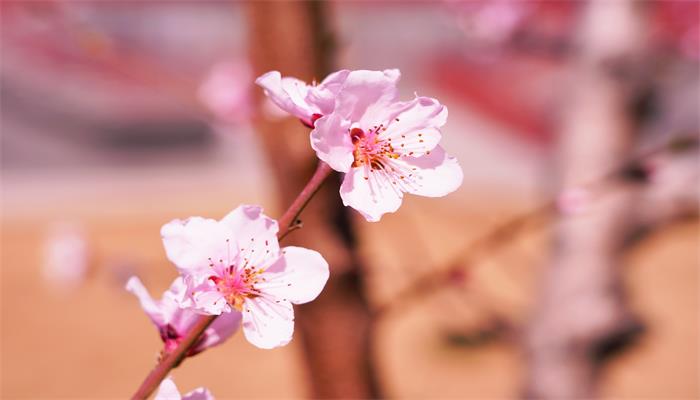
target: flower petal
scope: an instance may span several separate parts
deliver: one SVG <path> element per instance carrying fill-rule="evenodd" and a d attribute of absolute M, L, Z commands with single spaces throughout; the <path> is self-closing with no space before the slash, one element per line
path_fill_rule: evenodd
<path fill-rule="evenodd" d="M 439 197 L 444 196 L 456 190 L 461 186 L 463 179 L 463 172 L 455 157 L 448 156 L 441 146 L 436 146 L 430 153 L 418 158 L 406 157 L 400 159 L 409 166 L 416 169 L 414 172 L 417 178 L 417 184 L 406 186 L 405 191 L 413 194 L 430 197 Z"/>
<path fill-rule="evenodd" d="M 262 296 L 252 299 L 246 299 L 243 312 L 243 331 L 246 338 L 250 343 L 260 348 L 269 349 L 286 345 L 291 341 L 293 335 L 294 325 L 294 311 L 290 302 L 282 299 L 276 300 Z"/>
<path fill-rule="evenodd" d="M 262 266 L 267 259 L 275 259 L 279 253 L 279 244 L 276 236 L 279 230 L 277 222 L 263 214 L 263 210 L 260 206 L 248 205 L 241 205 L 228 214 L 221 220 L 221 224 L 227 227 L 233 234 L 232 239 L 236 244 L 237 248 L 243 258 L 247 259 L 253 265 Z"/>
<path fill-rule="evenodd" d="M 324 79 L 318 87 L 324 90 L 328 90 L 334 93 L 338 93 L 351 71 L 346 69 L 337 71 L 330 74 Z"/>
<path fill-rule="evenodd" d="M 172 378 L 168 377 L 162 381 L 160 385 L 157 393 L 154 398 L 154 400 L 181 400 L 181 396 L 179 391 Z"/>
<path fill-rule="evenodd" d="M 308 85 L 304 82 L 298 79 L 289 77 L 282 78 L 280 72 L 276 71 L 271 71 L 257 78 L 255 82 L 264 89 L 265 94 L 279 107 L 292 115 L 305 120 L 309 120 L 312 114 L 319 112 L 318 108 L 308 103 L 306 99 L 309 91 Z"/>
<path fill-rule="evenodd" d="M 318 158 L 325 162 L 335 170 L 341 172 L 347 172 L 350 168 L 354 160 L 353 153 L 353 145 L 348 130 L 349 124 L 338 115 L 334 113 L 329 116 L 323 117 L 316 121 L 315 126 L 310 135 L 311 145 L 316 152 Z"/>
<path fill-rule="evenodd" d="M 182 400 L 215 400 L 214 397 L 208 389 L 200 387 L 182 396 Z"/>
<path fill-rule="evenodd" d="M 208 389 L 201 387 L 194 390 L 182 396 L 181 396 L 177 387 L 171 377 L 166 377 L 161 383 L 157 393 L 154 398 L 154 400 L 214 400 L 214 398 Z"/>
<path fill-rule="evenodd" d="M 340 194 L 344 205 L 352 207 L 358 211 L 370 222 L 375 222 L 380 220 L 382 215 L 386 213 L 395 212 L 401 205 L 403 194 L 392 182 L 393 182 L 386 172 L 379 170 L 372 172 L 367 168 L 352 168 L 345 176 L 340 189 Z"/>
<path fill-rule="evenodd" d="M 379 71 L 357 70 L 349 73 L 338 95 L 335 112 L 345 119 L 355 122 L 359 122 L 362 129 L 366 130 L 386 119 L 387 107 L 398 98 L 398 91 L 396 85 L 400 77 L 400 72 L 395 69 L 392 70 Z"/>
<path fill-rule="evenodd" d="M 217 289 L 215 284 L 205 275 L 192 275 L 184 277 L 187 285 L 187 291 L 186 295 L 180 302 L 180 307 L 192 310 L 202 314 L 213 315 L 219 315 L 225 312 L 231 312 L 231 308 L 224 297 Z"/>
<path fill-rule="evenodd" d="M 445 124 L 448 113 L 447 108 L 434 99 L 426 97 L 416 97 L 413 101 L 407 102 L 392 116 L 392 120 L 388 122 L 386 131 L 382 132 L 380 138 L 385 139 L 391 139 L 394 149 L 401 154 L 410 154 L 417 157 L 434 148 L 440 142 L 441 134 L 438 128 Z"/>
<path fill-rule="evenodd" d="M 174 263 L 182 273 L 207 273 L 209 269 L 209 259 L 226 258 L 228 249 L 227 240 L 233 236 L 231 231 L 215 220 L 198 217 L 192 217 L 186 220 L 173 220 L 161 228 L 161 234 L 166 253 L 170 261 Z"/>
<path fill-rule="evenodd" d="M 332 113 L 335 107 L 336 97 L 346 79 L 350 72 L 349 70 L 342 70 L 332 73 L 327 77 L 326 77 L 320 85 L 311 87 L 307 95 L 307 102 L 318 107 L 320 114 L 325 115 Z"/>
<path fill-rule="evenodd" d="M 187 286 L 183 277 L 178 275 L 175 279 L 168 290 L 164 293 L 160 304 L 165 316 L 165 321 L 174 328 L 178 334 L 183 335 L 187 332 L 196 320 L 199 314 L 191 310 L 181 308 L 180 303 L 187 293 Z"/>
<path fill-rule="evenodd" d="M 262 284 L 256 286 L 256 287 L 278 299 L 286 299 L 295 304 L 307 303 L 315 299 L 320 293 L 328 280 L 329 274 L 328 264 L 319 252 L 300 247 L 289 246 L 282 249 L 282 256 L 268 268 L 263 276 L 267 280 Z"/>
<path fill-rule="evenodd" d="M 215 346 L 224 342 L 236 332 L 240 328 L 242 317 L 241 313 L 234 310 L 230 312 L 222 314 L 214 320 L 214 322 L 205 330 L 204 339 L 197 347 L 196 351 L 201 351 L 207 348 Z"/>
<path fill-rule="evenodd" d="M 143 285 L 139 278 L 132 276 L 128 281 L 125 287 L 125 289 L 135 295 L 138 299 L 144 311 L 155 325 L 159 328 L 166 325 L 169 318 L 165 317 L 158 303 L 152 299 L 146 288 Z"/>

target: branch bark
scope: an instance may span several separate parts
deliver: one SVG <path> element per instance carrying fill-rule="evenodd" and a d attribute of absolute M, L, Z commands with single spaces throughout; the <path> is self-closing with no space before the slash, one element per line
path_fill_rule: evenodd
<path fill-rule="evenodd" d="M 305 215 L 303 236 L 291 234 L 289 238 L 297 244 L 311 246 L 325 256 L 331 267 L 331 276 L 321 296 L 313 302 L 299 307 L 296 312 L 296 323 L 303 345 L 313 398 L 380 398 L 374 375 L 371 351 L 372 322 L 363 284 L 363 267 L 357 255 L 355 240 L 348 211 L 343 207 L 336 187 L 326 187 L 321 189 Z M 258 74 L 274 70 L 309 81 L 323 79 L 333 68 L 333 37 L 328 14 L 329 3 L 312 1 L 308 2 L 253 2 L 249 3 L 250 47 L 254 70 Z M 256 128 L 276 178 L 280 201 L 287 202 L 300 186 L 316 159 L 309 145 L 309 130 L 294 120 L 274 121 L 258 118 Z M 341 179 L 335 172 L 332 179 Z"/>
<path fill-rule="evenodd" d="M 592 398 L 595 394 L 596 377 L 605 351 L 614 340 L 630 332 L 633 319 L 626 307 L 619 272 L 620 258 L 639 187 L 618 178 L 609 188 L 606 195 L 590 198 L 584 213 L 560 215 L 557 222 L 552 254 L 545 274 L 540 298 L 526 336 L 526 347 L 529 365 L 526 392 L 527 397 L 550 399 L 573 398 Z M 560 190 L 580 187 L 583 183 L 595 180 L 620 161 L 629 158 L 637 126 L 629 106 L 632 99 L 634 85 L 639 82 L 643 16 L 638 3 L 630 0 L 610 2 L 605 0 L 594 0 L 589 3 L 581 26 L 578 56 L 573 61 L 573 93 L 563 119 L 560 140 Z"/>

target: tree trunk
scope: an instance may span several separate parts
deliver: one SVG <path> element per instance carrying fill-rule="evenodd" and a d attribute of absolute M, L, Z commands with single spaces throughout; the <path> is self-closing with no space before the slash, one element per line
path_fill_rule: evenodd
<path fill-rule="evenodd" d="M 633 320 L 626 308 L 620 278 L 620 258 L 638 191 L 638 186 L 617 178 L 605 188 L 603 195 L 590 192 L 583 211 L 576 213 L 562 213 L 557 220 L 552 254 L 545 272 L 541 295 L 526 337 L 527 354 L 529 363 L 526 392 L 526 397 L 550 399 L 590 398 L 595 395 L 596 377 L 606 351 L 635 327 Z M 630 107 L 635 83 L 640 80 L 640 44 L 644 42 L 640 2 L 593 0 L 588 5 L 581 27 L 578 52 L 572 66 L 572 91 L 570 101 L 564 113 L 559 146 L 560 193 L 599 179 L 630 156 L 636 129 L 636 121 Z"/>
<path fill-rule="evenodd" d="M 289 244 L 305 245 L 322 253 L 331 266 L 331 274 L 328 284 L 317 300 L 296 309 L 296 327 L 303 344 L 314 398 L 379 398 L 372 366 L 371 347 L 371 320 L 363 285 L 363 268 L 356 254 L 356 247 L 347 209 L 342 206 L 338 191 L 339 175 L 334 173 L 302 214 L 303 228 L 289 235 Z M 332 40 L 327 12 L 327 2 L 267 2 L 259 1 L 248 4 L 250 31 L 250 47 L 254 71 L 259 74 L 272 70 L 279 70 L 283 76 L 293 76 L 307 81 L 323 79 L 333 67 Z M 289 119 L 271 121 L 259 116 L 256 122 L 256 131 L 260 136 L 277 183 L 280 203 L 288 205 L 314 171 L 317 160 L 309 144 L 309 130 L 298 121 Z"/>

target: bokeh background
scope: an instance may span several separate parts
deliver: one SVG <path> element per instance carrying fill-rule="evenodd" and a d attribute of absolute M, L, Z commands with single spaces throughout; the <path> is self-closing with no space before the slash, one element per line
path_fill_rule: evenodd
<path fill-rule="evenodd" d="M 171 219 L 197 215 L 218 219 L 241 203 L 262 204 L 270 216 L 279 216 L 314 169 L 306 128 L 277 110 L 252 83 L 257 75 L 272 69 L 310 81 L 337 69 L 401 69 L 401 94 L 437 97 L 451 112 L 443 133 L 444 147 L 461 162 L 466 177 L 460 190 L 439 200 L 407 196 L 400 211 L 372 224 L 338 206 L 337 181 L 331 180 L 303 217 L 304 226 L 289 239 L 320 250 L 331 262 L 332 280 L 319 300 L 298 309 L 298 329 L 290 346 L 270 351 L 256 349 L 238 334 L 223 345 L 187 360 L 172 373 L 183 392 L 205 385 L 219 398 L 556 398 L 566 395 L 612 399 L 692 399 L 700 397 L 698 214 L 698 58 L 700 54 L 700 9 L 697 2 L 588 1 L 542 2 L 494 1 L 375 2 L 71 1 L 4 1 L 1 6 L 1 110 L 2 222 L 0 350 L 2 398 L 122 398 L 130 396 L 153 365 L 161 348 L 159 335 L 123 284 L 136 274 L 157 298 L 177 274 L 163 252 L 158 229 Z"/>

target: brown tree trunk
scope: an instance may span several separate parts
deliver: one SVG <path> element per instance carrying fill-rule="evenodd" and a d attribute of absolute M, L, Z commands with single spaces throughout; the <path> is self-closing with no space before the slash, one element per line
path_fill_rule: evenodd
<path fill-rule="evenodd" d="M 610 344 L 630 331 L 632 318 L 626 308 L 620 280 L 620 257 L 638 193 L 638 187 L 621 179 L 613 180 L 601 195 L 592 194 L 582 213 L 560 215 L 557 222 L 552 255 L 545 273 L 541 295 L 526 340 L 529 364 L 526 397 L 550 399 L 590 398 L 595 395 L 596 376 L 601 364 L 601 357 Z M 640 2 L 593 0 L 589 4 L 581 26 L 578 53 L 572 64 L 572 91 L 570 101 L 564 115 L 560 139 L 560 191 L 596 181 L 630 156 L 637 123 L 630 110 L 634 84 L 640 79 L 640 43 L 644 43 Z"/>
<path fill-rule="evenodd" d="M 356 254 L 356 248 L 347 210 L 342 205 L 338 192 L 339 175 L 333 174 L 302 214 L 303 228 L 290 235 L 288 244 L 304 245 L 322 253 L 331 266 L 331 277 L 321 296 L 313 302 L 296 308 L 297 337 L 303 341 L 313 398 L 379 398 L 371 361 L 371 322 L 369 308 L 364 295 L 362 266 Z M 285 76 L 293 76 L 307 81 L 323 79 L 333 67 L 332 40 L 327 12 L 327 2 L 267 2 L 259 1 L 248 4 L 250 31 L 250 48 L 254 71 L 258 74 L 277 69 Z M 260 116 L 255 127 L 259 135 L 276 179 L 280 202 L 287 205 L 304 185 L 314 170 L 317 160 L 309 144 L 309 130 L 296 120 L 269 121 Z"/>

